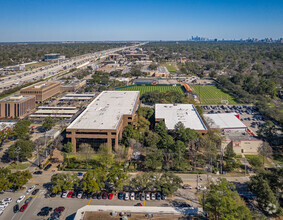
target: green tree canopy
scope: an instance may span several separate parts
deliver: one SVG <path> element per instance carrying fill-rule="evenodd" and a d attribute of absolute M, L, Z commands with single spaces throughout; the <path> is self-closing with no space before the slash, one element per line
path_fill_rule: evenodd
<path fill-rule="evenodd" d="M 55 124 L 55 123 L 52 118 L 53 117 L 46 117 L 43 122 L 42 127 L 43 128 L 46 130 L 50 130 Z"/>
<path fill-rule="evenodd" d="M 54 193 L 61 192 L 64 190 L 69 190 L 74 189 L 75 186 L 79 183 L 79 179 L 75 173 L 74 174 L 68 173 L 59 173 L 55 175 L 54 174 L 51 178 L 51 181 L 53 185 L 52 192 Z"/>
<path fill-rule="evenodd" d="M 19 140 L 8 149 L 8 154 L 10 158 L 12 158 L 16 159 L 18 155 L 17 151 L 19 150 L 19 160 L 25 160 L 31 157 L 32 155 L 33 150 L 34 150 L 32 141 L 28 140 L 19 139 Z"/>

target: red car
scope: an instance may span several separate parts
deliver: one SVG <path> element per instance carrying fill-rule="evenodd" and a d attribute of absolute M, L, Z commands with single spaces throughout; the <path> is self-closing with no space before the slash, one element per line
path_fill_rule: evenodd
<path fill-rule="evenodd" d="M 24 212 L 28 205 L 28 204 L 29 203 L 25 204 L 20 208 L 20 212 Z"/>
<path fill-rule="evenodd" d="M 137 203 L 137 206 L 144 206 L 140 203 Z"/>
<path fill-rule="evenodd" d="M 111 199 L 109 200 L 113 199 L 113 193 L 109 193 L 108 195 L 108 199 Z"/>
<path fill-rule="evenodd" d="M 65 207 L 61 206 L 56 208 L 55 207 L 54 211 L 59 212 L 63 212 L 65 209 Z"/>
<path fill-rule="evenodd" d="M 73 191 L 70 191 L 67 196 L 69 198 L 71 198 L 73 194 Z"/>

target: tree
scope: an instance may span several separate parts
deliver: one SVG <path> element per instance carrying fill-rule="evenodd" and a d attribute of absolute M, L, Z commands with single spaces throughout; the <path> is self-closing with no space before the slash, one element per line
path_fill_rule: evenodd
<path fill-rule="evenodd" d="M 91 146 L 91 145 L 86 143 L 82 143 L 81 145 L 80 143 L 79 149 L 79 153 L 84 155 L 85 157 L 86 162 L 86 166 L 88 169 L 88 164 L 90 157 L 94 154 L 94 150 Z"/>
<path fill-rule="evenodd" d="M 133 129 L 131 125 L 127 125 L 124 129 L 123 131 L 122 138 L 121 142 L 127 146 L 129 146 L 129 140 L 133 137 L 134 133 Z"/>
<path fill-rule="evenodd" d="M 267 141 L 269 142 L 272 141 L 275 136 L 275 133 L 276 129 L 274 123 L 271 121 L 266 121 L 260 129 L 259 128 L 258 135 L 263 138 Z"/>
<path fill-rule="evenodd" d="M 230 143 L 225 149 L 225 153 L 224 154 L 227 160 L 232 160 L 236 155 L 233 149 L 233 147 Z"/>
<path fill-rule="evenodd" d="M 0 170 L 0 192 L 4 191 L 8 188 L 11 187 L 11 184 L 8 178 L 11 173 L 11 171 L 7 168 L 1 167 Z"/>
<path fill-rule="evenodd" d="M 3 145 L 4 141 L 11 137 L 12 135 L 11 129 L 7 127 L 0 131 L 0 147 Z"/>
<path fill-rule="evenodd" d="M 178 140 L 177 140 L 174 145 L 173 148 L 174 155 L 173 162 L 173 166 L 174 170 L 181 170 L 181 171 L 186 169 L 187 167 L 187 162 L 185 158 L 186 147 L 184 143 L 182 141 Z"/>
<path fill-rule="evenodd" d="M 121 167 L 117 166 L 110 168 L 108 175 L 107 180 L 107 181 L 112 184 L 113 184 L 115 190 L 122 190 L 126 182 L 129 178 L 126 171 Z"/>
<path fill-rule="evenodd" d="M 67 153 L 72 153 L 73 149 L 73 146 L 71 142 L 66 142 L 68 143 L 64 144 L 64 151 Z"/>
<path fill-rule="evenodd" d="M 19 140 L 8 149 L 8 154 L 10 158 L 12 158 L 16 159 L 18 155 L 17 154 L 17 149 L 19 149 L 19 160 L 23 161 L 24 160 L 31 157 L 32 155 L 33 150 L 34 150 L 32 141 L 28 140 L 19 139 Z"/>
<path fill-rule="evenodd" d="M 163 159 L 162 150 L 159 149 L 155 146 L 154 146 L 146 149 L 146 153 L 145 162 L 145 167 L 150 169 L 152 170 L 156 170 L 158 168 L 162 167 L 162 163 Z"/>
<path fill-rule="evenodd" d="M 14 135 L 18 138 L 22 138 L 22 139 L 27 137 L 28 135 L 29 129 L 29 125 L 30 127 L 31 122 L 27 120 L 21 120 L 23 121 L 18 121 L 15 125 L 13 131 Z"/>
<path fill-rule="evenodd" d="M 183 182 L 181 178 L 177 176 L 172 173 L 164 173 L 162 175 L 157 183 L 157 188 L 165 194 L 170 195 L 177 191 L 180 187 L 181 189 L 181 185 Z"/>
<path fill-rule="evenodd" d="M 160 175 L 156 173 L 148 172 L 146 173 L 142 173 L 141 175 L 137 175 L 136 177 L 131 179 L 131 185 L 137 189 L 142 191 L 149 190 L 154 187 L 155 187 L 160 177 Z"/>
<path fill-rule="evenodd" d="M 8 179 L 11 185 L 15 190 L 20 189 L 26 184 L 27 184 L 28 180 L 32 178 L 32 174 L 28 171 L 16 171 L 18 172 L 12 173 L 8 176 Z"/>
<path fill-rule="evenodd" d="M 65 190 L 69 190 L 74 189 L 75 186 L 79 183 L 79 179 L 75 173 L 74 174 L 66 173 L 59 173 L 55 175 L 54 174 L 51 178 L 51 181 L 53 185 L 52 192 L 54 193 L 61 192 Z"/>
<path fill-rule="evenodd" d="M 236 191 L 234 190 L 235 188 L 234 184 L 230 183 L 225 179 L 221 178 L 217 183 L 211 183 L 208 188 L 208 191 L 203 202 L 204 210 L 208 212 L 211 219 L 235 220 L 251 220 L 252 218 L 251 214 L 249 210 L 245 205 L 244 201 L 240 197 Z"/>
<path fill-rule="evenodd" d="M 262 156 L 263 160 L 263 166 L 265 162 L 265 160 L 264 162 L 266 156 L 266 158 L 270 158 L 272 155 L 272 149 L 268 143 L 267 142 L 263 142 L 259 147 L 258 150 L 258 154 Z"/>
<path fill-rule="evenodd" d="M 277 201 L 275 196 L 270 187 L 267 180 L 262 177 L 264 176 L 260 175 L 255 175 L 257 176 L 252 176 L 249 181 L 248 186 L 251 191 L 252 192 L 257 195 L 257 200 L 259 204 L 262 209 L 270 214 L 274 214 L 278 212 L 280 207 Z"/>
<path fill-rule="evenodd" d="M 55 124 L 55 123 L 51 117 L 46 117 L 43 122 L 42 127 L 42 129 L 43 127 L 46 131 L 51 129 Z"/>
<path fill-rule="evenodd" d="M 111 147 L 107 144 L 104 144 L 100 145 L 98 152 L 99 160 L 100 164 L 104 167 L 109 168 L 113 164 L 114 158 L 114 153 L 113 155 Z"/>
<path fill-rule="evenodd" d="M 96 169 L 92 170 L 88 170 L 86 174 L 84 174 L 81 185 L 83 190 L 85 191 L 92 192 L 96 192 L 104 188 L 105 184 L 106 179 L 107 181 L 107 173 L 106 169 L 101 167 L 97 167 Z"/>

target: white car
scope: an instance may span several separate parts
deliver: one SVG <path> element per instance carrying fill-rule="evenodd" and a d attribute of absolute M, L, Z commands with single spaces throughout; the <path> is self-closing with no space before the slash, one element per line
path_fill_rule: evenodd
<path fill-rule="evenodd" d="M 151 193 L 151 200 L 155 200 L 156 198 L 156 197 L 155 193 Z"/>
<path fill-rule="evenodd" d="M 2 202 L 3 203 L 8 202 L 6 203 L 11 203 L 12 202 L 12 198 L 5 198 L 7 199 L 3 199 Z"/>
<path fill-rule="evenodd" d="M 64 190 L 61 196 L 62 198 L 66 198 L 69 192 L 67 189 L 65 192 Z"/>
<path fill-rule="evenodd" d="M 6 202 L 4 203 L 0 203 L 0 207 L 5 209 L 5 208 L 10 204 Z"/>
<path fill-rule="evenodd" d="M 146 193 L 146 200 L 150 200 L 150 193 Z"/>
<path fill-rule="evenodd" d="M 130 196 L 130 200 L 135 200 L 135 193 L 133 191 Z"/>
<path fill-rule="evenodd" d="M 24 200 L 25 196 L 25 195 L 21 196 L 20 196 L 16 202 L 19 203 L 20 203 Z"/>
<path fill-rule="evenodd" d="M 34 185 L 28 189 L 27 192 L 28 193 L 29 193 L 34 190 L 35 186 Z"/>
<path fill-rule="evenodd" d="M 127 200 L 129 200 L 129 192 L 126 192 L 125 195 L 124 199 Z"/>

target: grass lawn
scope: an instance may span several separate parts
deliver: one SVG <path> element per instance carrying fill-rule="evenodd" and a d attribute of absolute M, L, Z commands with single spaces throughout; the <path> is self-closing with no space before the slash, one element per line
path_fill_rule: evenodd
<path fill-rule="evenodd" d="M 85 160 L 85 158 L 86 160 L 85 155 L 75 154 L 68 154 L 66 157 L 67 159 L 70 158 L 68 159 L 75 158 L 78 160 Z M 89 159 L 93 159 L 97 160 L 99 157 L 99 156 L 94 154 L 90 156 Z"/>
<path fill-rule="evenodd" d="M 157 90 L 160 92 L 164 92 L 172 90 L 182 93 L 183 93 L 181 86 L 161 86 L 155 85 L 157 86 L 136 86 L 130 87 L 119 89 L 116 90 L 123 91 L 140 91 L 140 95 L 144 94 L 145 92 L 149 92 Z"/>
<path fill-rule="evenodd" d="M 8 166 L 7 168 L 12 169 L 17 169 L 22 170 L 27 169 L 30 165 L 30 163 L 28 162 L 22 162 L 24 163 L 19 163 L 18 167 L 17 164 L 18 163 L 14 163 Z"/>
<path fill-rule="evenodd" d="M 164 65 L 168 70 L 171 74 L 176 74 L 177 72 L 177 70 L 176 63 L 172 62 L 168 62 L 170 63 L 167 63 Z"/>
<path fill-rule="evenodd" d="M 227 100 L 228 98 L 229 104 L 236 104 L 238 103 L 235 98 L 232 97 L 232 96 L 213 85 L 190 85 L 190 86 L 199 97 L 199 100 L 201 104 L 223 104 L 225 103 L 221 103 L 221 99 L 223 100 Z"/>

